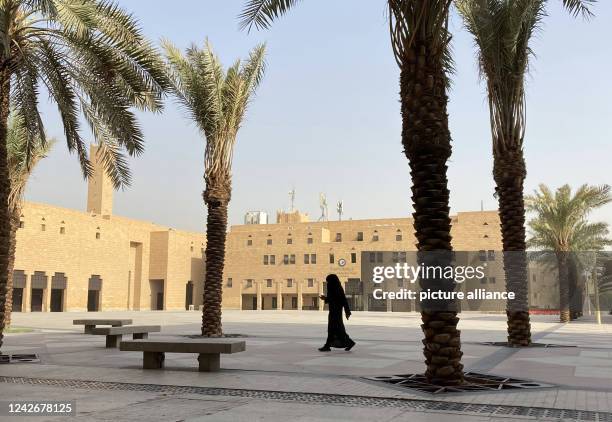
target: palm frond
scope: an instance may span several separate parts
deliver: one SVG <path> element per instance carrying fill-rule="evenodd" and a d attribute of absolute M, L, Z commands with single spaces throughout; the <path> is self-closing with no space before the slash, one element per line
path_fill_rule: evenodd
<path fill-rule="evenodd" d="M 562 186 L 553 193 L 548 187 L 541 185 L 539 189 L 526 198 L 526 209 L 535 216 L 529 221 L 530 237 L 528 241 L 529 247 L 542 250 L 573 252 L 590 251 L 598 251 L 612 244 L 612 240 L 609 236 L 608 225 L 602 222 L 589 222 L 587 218 L 591 211 L 612 202 L 612 194 L 609 186 L 594 186 L 584 185 L 580 187 L 573 193 L 569 185 Z"/>
<path fill-rule="evenodd" d="M 593 16 L 593 14 L 590 9 L 590 5 L 594 4 L 597 0 L 563 0 L 563 4 L 566 9 L 574 16 L 582 15 L 585 18 L 589 18 Z"/>
<path fill-rule="evenodd" d="M 33 143 L 25 123 L 25 117 L 21 114 L 12 112 L 9 117 L 7 135 L 8 166 L 10 183 L 9 200 L 9 209 L 13 214 L 19 209 L 28 180 L 33 170 L 39 161 L 46 157 L 55 141 L 44 141 L 40 138 L 35 139 Z"/>
<path fill-rule="evenodd" d="M 451 35 L 448 26 L 449 11 L 453 0 L 434 0 L 428 1 L 406 0 L 388 0 L 389 23 L 392 47 L 396 61 L 400 67 L 409 66 L 418 53 L 414 49 L 415 45 L 423 46 L 427 45 L 430 50 L 426 52 L 432 63 L 441 63 L 445 74 L 451 74 L 454 68 L 450 48 Z M 451 80 L 447 79 L 445 83 L 449 84 Z"/>
<path fill-rule="evenodd" d="M 274 20 L 286 13 L 300 1 L 298 0 L 248 0 L 239 17 L 239 24 L 241 29 L 246 29 L 250 31 L 254 25 L 258 29 L 264 29 L 269 27 Z"/>
<path fill-rule="evenodd" d="M 128 184 L 131 177 L 122 153 L 132 156 L 140 154 L 144 147 L 144 137 L 132 108 L 159 112 L 163 106 L 163 95 L 170 87 L 164 60 L 154 46 L 146 40 L 135 18 L 121 9 L 114 0 L 14 0 L 2 2 L 6 7 L 0 8 L 0 34 L 0 45 L 10 66 L 11 78 L 11 108 L 23 116 L 32 143 L 37 136 L 44 140 L 44 128 L 38 112 L 39 87 L 44 86 L 57 106 L 63 124 L 68 150 L 77 154 L 85 178 L 91 174 L 91 168 L 79 122 L 82 112 L 98 144 L 108 144 L 108 156 L 114 156 L 117 167 L 107 166 L 116 188 Z"/>
<path fill-rule="evenodd" d="M 231 166 L 236 136 L 245 114 L 249 101 L 262 80 L 265 69 L 265 45 L 256 46 L 245 61 L 236 60 L 228 69 L 224 70 L 218 57 L 214 52 L 211 44 L 207 41 L 202 49 L 194 45 L 183 53 L 170 43 L 164 40 L 163 47 L 166 53 L 167 67 L 173 86 L 173 91 L 179 103 L 188 113 L 198 126 L 206 139 L 205 152 L 205 176 L 207 183 L 213 179 L 229 181 L 231 177 Z"/>

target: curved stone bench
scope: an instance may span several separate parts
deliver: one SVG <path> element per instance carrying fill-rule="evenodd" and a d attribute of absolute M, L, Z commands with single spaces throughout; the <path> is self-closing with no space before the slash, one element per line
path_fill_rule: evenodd
<path fill-rule="evenodd" d="M 133 340 L 121 341 L 120 346 L 121 351 L 143 351 L 143 369 L 160 369 L 164 367 L 165 353 L 191 353 L 198 354 L 199 372 L 212 372 L 220 370 L 220 353 L 229 354 L 241 352 L 246 350 L 246 346 L 245 341 L 228 338 L 194 338 L 173 337 L 171 338 L 161 338 L 141 340 Z"/>

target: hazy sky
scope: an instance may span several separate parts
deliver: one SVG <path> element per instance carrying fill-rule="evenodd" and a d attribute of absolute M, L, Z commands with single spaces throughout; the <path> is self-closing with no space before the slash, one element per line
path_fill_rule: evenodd
<path fill-rule="evenodd" d="M 155 41 L 165 37 L 183 48 L 193 42 L 201 44 L 207 36 L 225 63 L 246 55 L 257 42 L 268 41 L 268 71 L 238 135 L 235 157 L 230 223 L 240 224 L 247 210 L 262 210 L 270 212 L 289 207 L 288 191 L 294 186 L 297 192 L 296 206 L 316 220 L 319 214 L 318 193 L 327 193 L 331 217 L 336 219 L 335 202 L 344 199 L 345 218 L 405 217 L 411 214 L 409 163 L 401 151 L 398 70 L 390 48 L 385 0 L 304 0 L 288 15 L 276 22 L 270 30 L 248 33 L 238 30 L 237 16 L 243 6 L 242 0 L 175 0 L 170 8 L 167 1 L 123 0 L 118 3 L 138 17 L 147 35 Z M 540 182 L 552 186 L 612 183 L 610 164 L 612 149 L 610 122 L 612 115 L 612 83 L 610 77 L 612 59 L 609 26 L 612 21 L 612 2 L 605 0 L 595 5 L 596 18 L 589 22 L 572 18 L 559 6 L 562 1 L 550 0 L 549 16 L 533 45 L 538 57 L 533 60 L 527 90 L 528 128 L 524 146 L 528 168 L 526 191 L 531 192 Z M 205 210 L 200 193 L 203 189 L 203 140 L 196 128 L 170 99 L 162 115 L 142 114 L 141 121 L 147 140 L 145 155 L 131 160 L 133 186 L 116 194 L 114 213 L 183 229 L 202 231 L 205 225 Z M 483 200 L 485 209 L 494 209 L 490 131 L 484 85 L 479 82 L 472 40 L 455 14 L 452 19 L 453 45 L 457 71 L 454 76 L 449 108 L 453 153 L 449 168 L 452 213 L 479 209 Z M 43 104 L 43 117 L 49 134 L 61 140 L 50 155 L 39 165 L 29 185 L 26 199 L 77 209 L 85 209 L 86 188 L 75 157 L 68 154 L 54 104 Z M 611 205 L 593 216 L 612 223 Z"/>

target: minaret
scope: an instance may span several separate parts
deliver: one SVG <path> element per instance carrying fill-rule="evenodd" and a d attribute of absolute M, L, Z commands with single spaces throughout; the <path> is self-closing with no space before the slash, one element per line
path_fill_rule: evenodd
<path fill-rule="evenodd" d="M 88 181 L 88 189 L 87 212 L 99 215 L 112 215 L 114 187 L 110 177 L 107 175 L 102 162 L 98 154 L 98 146 L 92 144 L 90 148 L 90 160 L 92 168 L 91 176 Z"/>

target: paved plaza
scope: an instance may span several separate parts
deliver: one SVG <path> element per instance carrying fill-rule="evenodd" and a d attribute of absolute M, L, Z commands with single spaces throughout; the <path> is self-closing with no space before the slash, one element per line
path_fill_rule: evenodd
<path fill-rule="evenodd" d="M 158 312 L 36 313 L 14 314 L 13 327 L 33 329 L 29 332 L 7 334 L 2 353 L 37 353 L 41 363 L 20 363 L 0 366 L 0 400 L 76 400 L 78 416 L 81 420 L 110 421 L 131 421 L 141 419 L 154 421 L 353 420 L 400 421 L 581 420 L 612 420 L 612 319 L 605 314 L 602 325 L 597 325 L 591 316 L 567 325 L 559 324 L 556 316 L 532 316 L 534 341 L 570 347 L 515 349 L 482 345 L 481 341 L 505 341 L 505 316 L 463 313 L 460 324 L 466 370 L 526 379 L 553 385 L 547 388 L 481 393 L 459 393 L 435 396 L 365 379 L 370 376 L 416 373 L 423 371 L 420 319 L 417 313 L 387 313 L 355 312 L 347 325 L 347 331 L 358 343 L 352 351 L 318 352 L 326 333 L 326 313 L 313 311 L 225 311 L 223 315 L 225 334 L 243 335 L 247 345 L 246 352 L 222 356 L 220 373 L 198 373 L 195 354 L 166 354 L 166 370 L 142 370 L 142 353 L 105 349 L 104 337 L 83 334 L 83 328 L 72 325 L 72 320 L 80 318 L 130 318 L 138 325 L 161 324 L 162 331 L 149 337 L 199 334 L 200 312 Z M 64 420 L 60 417 L 14 417 L 7 420 Z"/>

